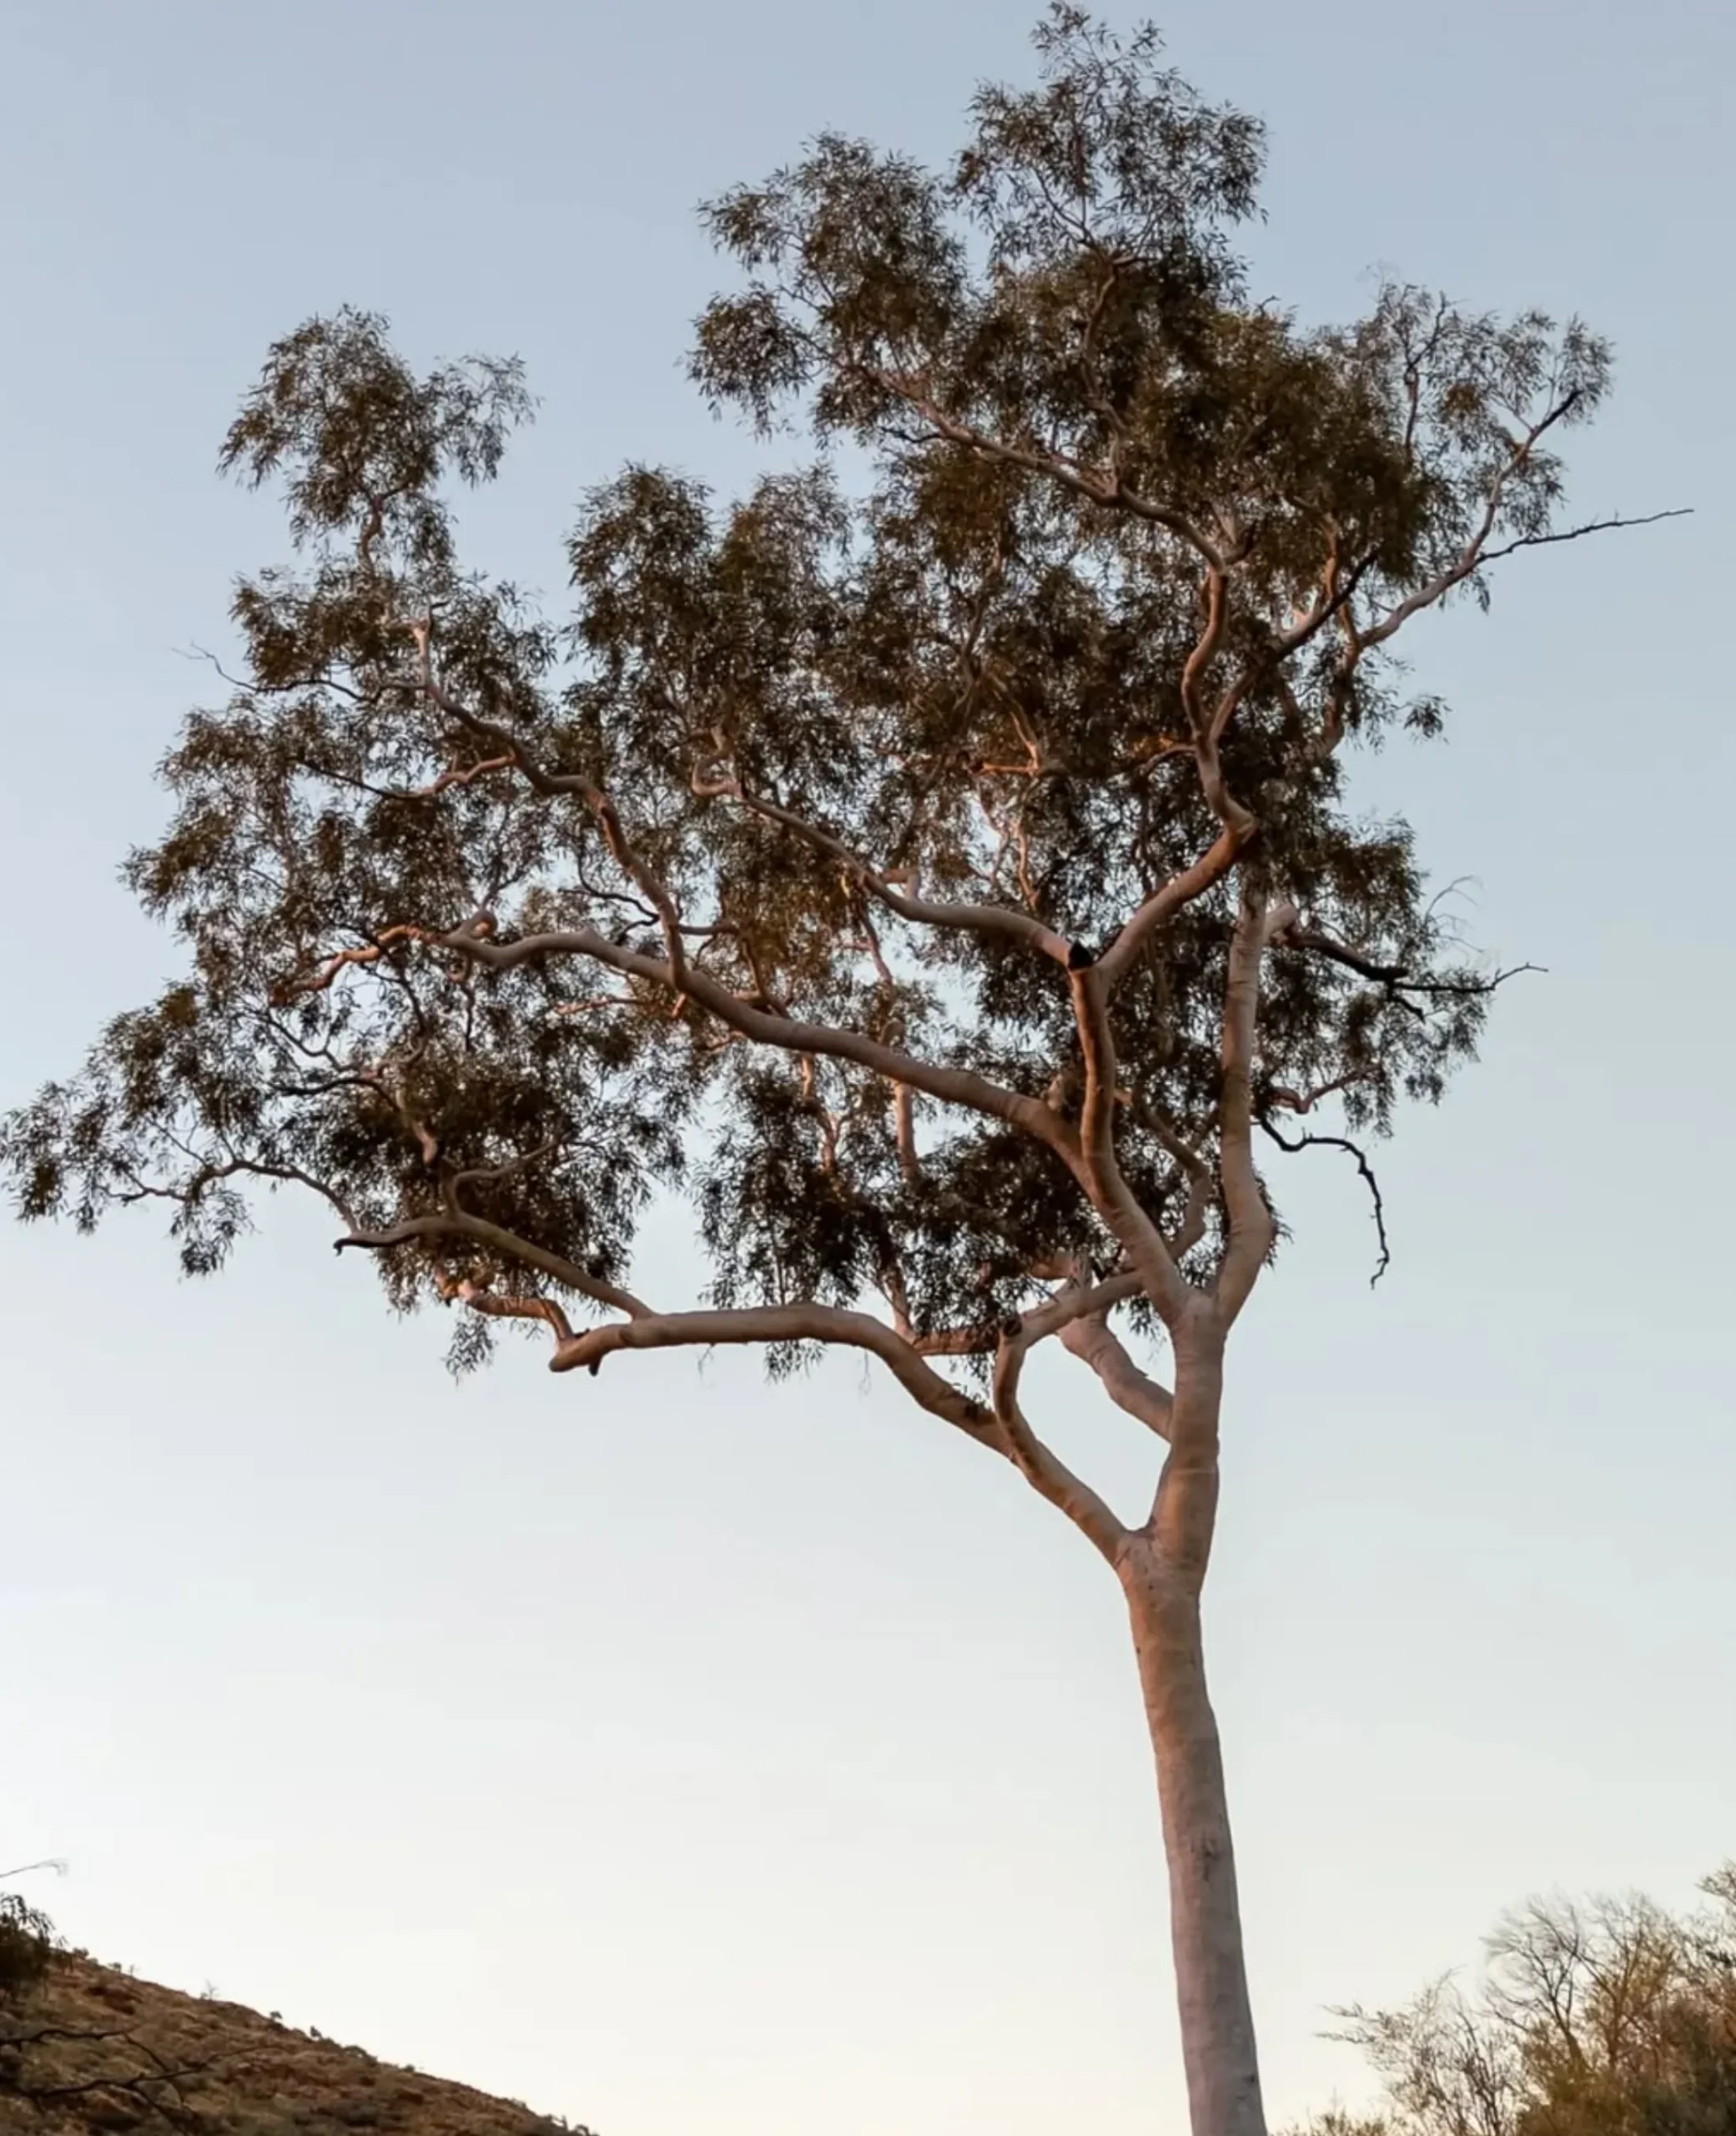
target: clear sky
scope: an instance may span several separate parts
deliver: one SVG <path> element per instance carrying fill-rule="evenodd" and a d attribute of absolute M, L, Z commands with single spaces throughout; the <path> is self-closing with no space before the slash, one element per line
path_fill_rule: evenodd
<path fill-rule="evenodd" d="M 284 1204 L 218 1285 L 183 1285 L 149 1217 L 98 1240 L 0 1230 L 6 1423 L 0 1440 L 0 1863 L 56 1853 L 73 1873 L 39 1894 L 94 1952 L 632 2136 L 1148 2135 L 1181 2116 L 1156 1811 L 1118 1595 L 1084 1544 L 1028 1492 L 850 1366 L 772 1393 L 745 1359 L 628 1358 L 576 1385 L 513 1345 L 484 1382 L 446 1381 L 440 1327 L 392 1324 L 320 1216 Z M 1210 1620 L 1271 2101 L 1281 2118 L 1361 2081 L 1347 2051 L 1319 2040 L 1328 2002 L 1392 1998 L 1465 1958 L 1498 1907 L 1538 1886 L 1642 1885 L 1674 1902 L 1736 1846 L 1736 1458 L 1726 1342 L 1732 1198 L 1729 597 L 1733 18 L 1707 0 L 1493 0 L 1303 8 L 1247 0 L 1170 20 L 1175 63 L 1269 119 L 1274 151 L 1259 279 L 1311 317 L 1350 312 L 1386 262 L 1467 302 L 1581 309 L 1618 342 L 1618 392 L 1576 464 L 1586 511 L 1693 505 L 1697 517 L 1509 567 L 1490 617 L 1458 610 L 1417 636 L 1420 677 L 1458 706 L 1448 745 L 1382 758 L 1367 793 L 1409 806 L 1442 875 L 1472 878 L 1472 931 L 1490 950 L 1549 968 L 1504 996 L 1485 1058 L 1440 1113 L 1408 1121 L 1384 1171 L 1397 1263 L 1370 1294 L 1371 1229 L 1347 1166 L 1286 1177 L 1296 1243 L 1238 1332 Z M 276 519 L 212 474 L 220 432 L 274 335 L 344 300 L 385 310 L 415 358 L 517 350 L 546 405 L 498 492 L 465 513 L 476 561 L 561 592 L 560 542 L 580 490 L 632 455 L 743 481 L 752 444 L 706 416 L 680 373 L 688 321 L 714 285 L 692 204 L 833 124 L 938 157 L 976 78 L 1023 72 L 1028 9 L 999 0 L 1 0 L 0 901 L 8 916 L 0 1100 L 72 1065 L 99 1017 L 146 997 L 174 960 L 115 884 L 117 859 L 162 820 L 150 768 L 205 681 L 185 648 L 224 642 L 229 578 L 280 552 Z M 1037 1414 L 1132 1508 L 1147 1488 L 1151 1450 L 1073 1368 L 1034 1380 Z M 645 1287 L 675 1298 L 693 1274 L 677 1222 L 649 1247 Z"/>

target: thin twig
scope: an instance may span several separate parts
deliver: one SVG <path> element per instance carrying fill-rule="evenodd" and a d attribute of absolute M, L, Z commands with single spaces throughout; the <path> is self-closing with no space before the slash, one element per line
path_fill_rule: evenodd
<path fill-rule="evenodd" d="M 1296 1154 L 1311 1146 L 1334 1147 L 1351 1155 L 1369 1191 L 1380 1247 L 1379 1261 L 1370 1282 L 1372 1289 L 1390 1267 L 1391 1257 L 1384 1216 L 1384 1207 L 1378 1181 L 1364 1151 L 1355 1141 L 1345 1136 L 1308 1132 L 1292 1141 L 1287 1139 L 1263 1116 L 1258 1123 L 1267 1136 L 1288 1153 Z"/>

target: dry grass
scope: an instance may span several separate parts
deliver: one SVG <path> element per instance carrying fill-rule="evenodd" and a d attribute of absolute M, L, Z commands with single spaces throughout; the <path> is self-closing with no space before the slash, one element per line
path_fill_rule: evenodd
<path fill-rule="evenodd" d="M 194 2136 L 346 2136 L 360 2130 L 384 2136 L 555 2136 L 569 2125 L 464 2086 L 390 2064 L 234 2003 L 181 1994 L 72 1954 L 59 1955 L 45 1983 L 20 2006 L 0 2011 L 0 2133 L 33 2132 L 34 2136 L 148 2136 L 170 2129 Z"/>

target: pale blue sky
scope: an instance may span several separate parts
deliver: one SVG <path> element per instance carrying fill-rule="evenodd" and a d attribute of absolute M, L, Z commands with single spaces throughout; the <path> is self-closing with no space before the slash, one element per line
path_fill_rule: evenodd
<path fill-rule="evenodd" d="M 319 1215 L 284 1206 L 219 1285 L 185 1287 L 147 1218 L 98 1241 L 0 1231 L 8 1417 L 0 1445 L 0 1861 L 64 1854 L 73 1877 L 42 1894 L 96 1952 L 633 2136 L 1147 2135 L 1180 2118 L 1156 1815 L 1117 1595 L 1091 1553 L 1018 1484 L 848 1367 L 772 1393 L 744 1360 L 628 1359 L 576 1386 L 511 1348 L 484 1383 L 445 1382 L 439 1327 L 392 1326 Z M 1462 611 L 1418 635 L 1422 677 L 1458 705 L 1450 746 L 1384 758 L 1368 793 L 1407 803 L 1442 874 L 1474 877 L 1477 939 L 1550 970 L 1504 999 L 1486 1058 L 1441 1114 L 1410 1121 L 1385 1166 L 1397 1265 L 1371 1297 L 1366 1210 L 1331 1156 L 1291 1181 L 1296 1244 L 1240 1331 L 1210 1620 L 1271 2105 L 1281 2117 L 1360 2078 L 1319 2033 L 1326 2002 L 1397 1997 L 1473 1948 L 1495 1910 L 1537 1885 L 1643 1884 L 1674 1900 L 1736 1845 L 1736 1456 L 1718 1301 L 1728 1287 L 1733 958 L 1723 807 L 1736 774 L 1722 627 L 1732 572 L 1730 22 L 1704 4 L 1241 5 L 1169 18 L 1175 63 L 1269 118 L 1274 145 L 1260 279 L 1315 316 L 1349 311 L 1381 262 L 1477 302 L 1582 309 L 1619 344 L 1619 390 L 1575 483 L 1587 510 L 1695 505 L 1696 519 L 1512 567 L 1488 619 Z M 0 1098 L 72 1064 L 98 1017 L 148 994 L 172 957 L 114 885 L 118 854 L 161 820 L 148 772 L 203 679 L 177 648 L 223 641 L 228 578 L 280 549 L 273 514 L 213 477 L 216 441 L 271 337 L 344 300 L 385 309 L 415 357 L 518 350 L 546 406 L 499 492 L 465 514 L 477 561 L 559 592 L 561 537 L 581 487 L 636 455 L 742 481 L 752 447 L 707 417 L 680 375 L 687 322 L 713 284 L 692 205 L 832 124 L 939 155 L 975 78 L 1024 69 L 1027 8 L 982 0 L 593 5 L 361 0 L 0 0 L 0 899 L 10 917 Z M 1132 1506 L 1146 1486 L 1149 1448 L 1059 1368 L 1037 1381 L 1038 1411 Z M 673 1297 L 692 1275 L 678 1225 L 649 1248 L 647 1286 Z"/>

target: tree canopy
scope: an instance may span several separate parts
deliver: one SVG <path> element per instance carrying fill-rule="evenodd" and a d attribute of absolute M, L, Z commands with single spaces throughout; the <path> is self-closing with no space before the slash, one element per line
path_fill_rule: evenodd
<path fill-rule="evenodd" d="M 1371 814 L 1351 783 L 1359 755 L 1442 734 L 1447 708 L 1408 683 L 1401 634 L 1443 602 L 1482 600 L 1517 552 L 1630 522 L 1567 516 L 1560 444 L 1606 397 L 1610 351 L 1581 321 L 1487 315 L 1396 282 L 1348 324 L 1311 323 L 1259 292 L 1238 246 L 1259 207 L 1262 129 L 1166 68 L 1154 31 L 1120 38 L 1062 0 L 1039 26 L 1035 86 L 979 89 L 961 149 L 941 169 L 834 134 L 702 211 L 727 280 L 698 317 L 689 365 L 697 390 L 761 436 L 767 472 L 740 496 L 640 461 L 589 491 L 565 546 L 571 601 L 553 613 L 460 548 L 463 492 L 492 479 L 534 407 L 516 360 L 411 365 L 379 315 L 344 308 L 279 340 L 222 444 L 222 469 L 283 499 L 289 554 L 237 582 L 226 701 L 192 713 L 161 767 L 173 816 L 125 879 L 182 943 L 184 968 L 153 1001 L 109 1023 L 83 1065 L 0 1124 L 0 1159 L 28 1219 L 161 1203 L 189 1274 L 221 1267 L 269 1190 L 320 1196 L 399 1308 L 455 1302 L 453 1365 L 476 1366 L 502 1325 L 551 1337 L 557 1371 L 664 1345 L 757 1344 L 782 1371 L 833 1345 L 874 1353 L 923 1408 L 1011 1463 L 1111 1564 L 1125 1593 L 1160 1786 L 1183 2054 L 1195 2136 L 1265 2136 L 1227 1797 L 1198 1606 L 1215 1529 L 1225 1344 L 1282 1232 L 1267 1165 L 1318 1144 L 1353 1155 L 1382 1212 L 1366 1149 L 1469 1058 L 1504 976 L 1462 940 L 1401 817 Z M 1166 1448 L 1148 1517 L 1129 1525 L 1032 1429 L 1019 1397 L 1024 1358 L 1057 1338 Z M 634 1249 L 648 1204 L 682 1197 L 708 1263 L 703 1296 L 668 1300 Z M 1115 1316 L 1172 1339 L 1171 1388 L 1134 1361 Z"/>
<path fill-rule="evenodd" d="M 1220 1272 L 1240 1194 L 1255 1262 L 1271 1242 L 1230 1146 L 1302 1146 L 1284 1123 L 1333 1101 L 1350 1136 L 1386 1131 L 1402 1100 L 1432 1101 L 1475 1043 L 1496 976 L 1456 938 L 1401 820 L 1369 818 L 1347 790 L 1353 752 L 1442 732 L 1446 708 L 1408 689 L 1394 641 L 1417 613 L 1457 594 L 1487 598 L 1490 567 L 1517 549 L 1567 536 L 1556 438 L 1598 409 L 1610 375 L 1606 345 L 1576 321 L 1489 317 L 1398 285 L 1347 326 L 1313 326 L 1255 294 L 1233 240 L 1257 209 L 1261 128 L 1167 72 L 1151 32 L 1124 41 L 1063 6 L 1040 28 L 1039 85 L 980 91 L 963 150 L 941 170 L 835 135 L 704 212 L 734 280 L 699 319 L 691 370 L 706 396 L 786 439 L 776 471 L 732 501 L 669 469 L 636 462 L 589 493 L 567 544 L 571 608 L 551 617 L 460 555 L 455 499 L 493 476 L 532 403 L 518 364 L 471 360 L 419 373 L 365 311 L 314 319 L 277 344 L 223 445 L 223 468 L 284 497 L 291 554 L 237 585 L 240 671 L 224 703 L 192 713 L 162 768 L 174 818 L 125 879 L 187 945 L 184 975 L 102 1033 L 83 1071 L 11 1116 L 3 1145 L 24 1213 L 94 1222 L 116 1205 L 164 1199 L 189 1272 L 224 1262 L 262 1185 L 309 1187 L 371 1249 L 393 1303 L 464 1299 L 454 1359 L 475 1363 L 502 1317 L 551 1324 L 560 1362 L 590 1363 L 657 1317 L 632 1288 L 635 1226 L 653 1193 L 687 1196 L 711 1263 L 713 1308 L 747 1308 L 784 1364 L 815 1338 L 876 1347 L 933 1408 L 949 1403 L 928 1358 L 980 1356 L 1065 1271 L 1088 1271 L 1099 1302 L 1161 1312 L 1175 1276 Z M 1255 884 L 1271 918 L 1256 1038 L 1228 1030 L 1239 910 Z"/>

